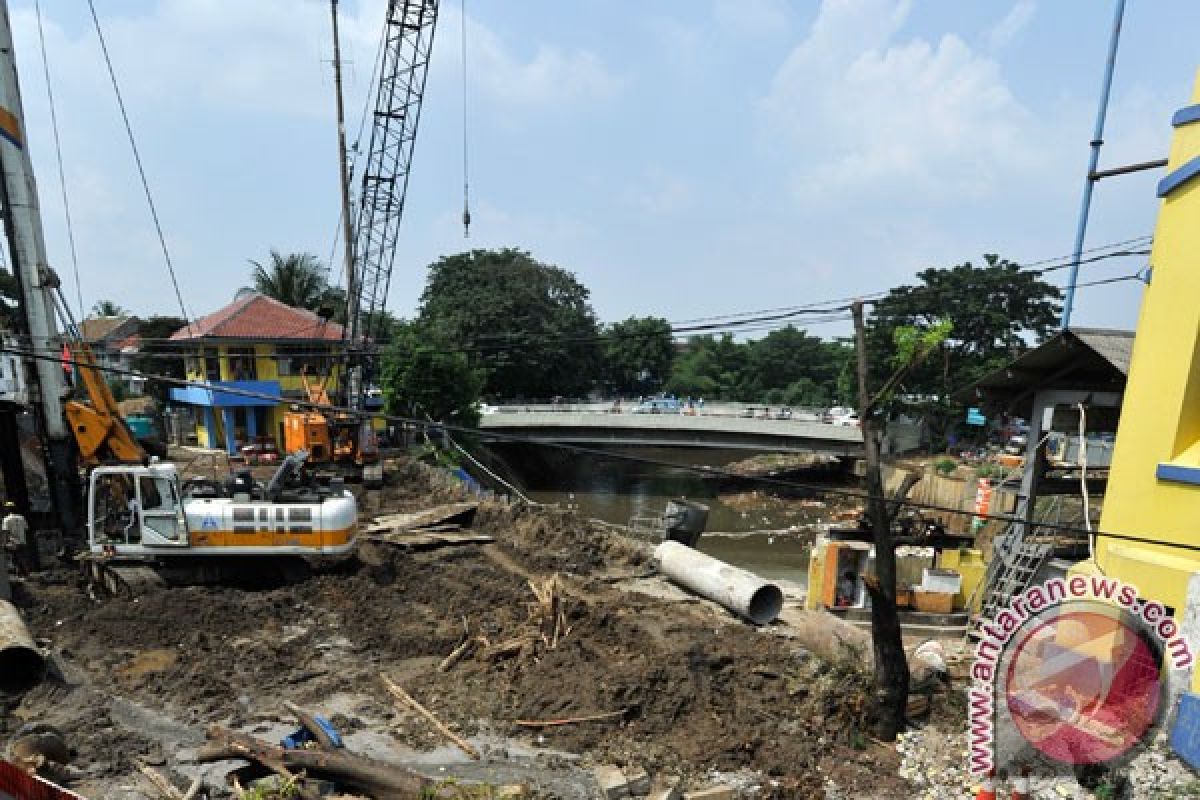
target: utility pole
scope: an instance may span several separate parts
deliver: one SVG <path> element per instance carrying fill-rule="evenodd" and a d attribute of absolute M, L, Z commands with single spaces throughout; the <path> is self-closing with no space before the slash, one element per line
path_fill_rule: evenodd
<path fill-rule="evenodd" d="M 76 441 L 65 420 L 63 400 L 67 390 L 63 369 L 56 359 L 61 356 L 62 341 L 57 326 L 56 311 L 53 298 L 59 280 L 47 261 L 37 193 L 28 146 L 7 2 L 0 4 L 0 192 L 5 233 L 9 246 L 13 273 L 20 290 L 22 322 L 32 356 L 29 368 L 35 390 L 34 410 L 46 457 L 51 506 L 64 535 L 76 536 L 82 529 Z"/>
<path fill-rule="evenodd" d="M 355 264 L 353 224 L 351 214 L 350 180 L 346 142 L 338 15 L 338 0 L 330 0 L 332 25 L 339 166 L 344 246 L 344 265 L 347 293 L 346 322 L 347 340 L 351 349 L 356 349 L 359 332 L 359 304 Z M 347 405 L 357 409 L 360 402 L 361 367 L 356 361 L 346 377 L 348 381 L 346 388 Z"/>
<path fill-rule="evenodd" d="M 1091 141 L 1088 168 L 1081 203 L 1061 321 L 1061 330 L 1067 330 L 1070 325 L 1078 274 L 1087 227 L 1093 190 L 1096 179 L 1100 152 L 1102 145 L 1106 117 L 1126 0 L 1116 0 L 1100 100 Z"/>
<path fill-rule="evenodd" d="M 892 741 L 904 725 L 910 676 L 904 651 L 896 601 L 896 571 L 895 548 L 881 474 L 879 443 L 873 418 L 876 401 L 871 397 L 868 386 L 868 368 L 863 302 L 856 299 L 851 307 L 855 330 L 860 423 L 863 441 L 867 491 L 867 517 L 872 531 L 875 551 L 875 576 L 865 581 L 871 600 L 872 638 L 875 662 L 875 734 L 884 741 Z"/>

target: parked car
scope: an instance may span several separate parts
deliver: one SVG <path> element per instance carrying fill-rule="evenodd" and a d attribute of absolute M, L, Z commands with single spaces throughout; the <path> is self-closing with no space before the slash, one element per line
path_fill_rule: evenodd
<path fill-rule="evenodd" d="M 276 443 L 273 439 L 263 437 L 240 448 L 240 454 L 243 461 L 248 465 L 256 465 L 260 464 L 271 465 L 278 463 L 280 459 L 280 453 Z"/>
<path fill-rule="evenodd" d="M 681 412 L 682 406 L 678 400 L 671 398 L 652 398 L 641 402 L 633 409 L 632 413 L 639 414 L 677 414 Z"/>
<path fill-rule="evenodd" d="M 844 426 L 857 426 L 859 422 L 857 411 L 855 409 L 847 407 L 834 407 L 823 413 L 821 421 L 830 424 Z"/>

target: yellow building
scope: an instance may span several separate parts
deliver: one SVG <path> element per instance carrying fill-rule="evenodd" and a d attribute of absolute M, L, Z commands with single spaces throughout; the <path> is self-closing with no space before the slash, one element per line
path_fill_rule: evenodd
<path fill-rule="evenodd" d="M 331 394 L 337 389 L 342 358 L 343 327 L 306 310 L 293 308 L 261 294 L 247 291 L 239 294 L 233 303 L 200 319 L 173 334 L 171 341 L 180 345 L 185 354 L 187 379 L 204 385 L 173 389 L 170 399 L 193 409 L 196 440 L 201 447 L 222 447 L 232 455 L 242 445 L 263 437 L 274 440 L 282 451 L 281 422 L 291 402 L 307 399 L 303 375 L 305 370 L 318 381 L 324 379 Z"/>
<path fill-rule="evenodd" d="M 1190 105 L 1177 112 L 1172 121 L 1175 129 L 1166 174 L 1157 188 L 1162 201 L 1151 256 L 1152 278 L 1143 298 L 1100 527 L 1095 550 L 1095 568 L 1138 587 L 1141 596 L 1164 603 L 1181 621 L 1188 606 L 1188 583 L 1200 569 L 1200 301 L 1200 271 L 1196 262 L 1200 252 L 1200 77 Z"/>

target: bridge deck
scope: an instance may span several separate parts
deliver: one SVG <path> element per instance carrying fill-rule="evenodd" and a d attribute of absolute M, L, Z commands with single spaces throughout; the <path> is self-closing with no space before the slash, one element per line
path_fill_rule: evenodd
<path fill-rule="evenodd" d="M 837 426 L 810 421 L 672 414 L 624 414 L 533 411 L 488 414 L 482 417 L 480 427 L 484 430 L 523 436 L 536 440 L 578 444 L 636 445 L 672 447 L 699 447 L 787 452 L 814 452 L 835 455 L 859 455 L 862 450 L 862 433 L 858 427 Z"/>

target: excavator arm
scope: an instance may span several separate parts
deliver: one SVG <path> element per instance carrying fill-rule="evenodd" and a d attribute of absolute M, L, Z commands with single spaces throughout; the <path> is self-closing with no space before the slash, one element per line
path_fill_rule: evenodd
<path fill-rule="evenodd" d="M 75 368 L 77 391 L 82 388 L 89 401 L 69 400 L 64 404 L 64 411 L 77 444 L 82 465 L 93 466 L 101 463 L 120 462 L 145 463 L 148 459 L 147 453 L 137 441 L 121 414 L 111 390 L 96 365 L 94 354 L 86 343 L 80 340 L 68 344 Z"/>

